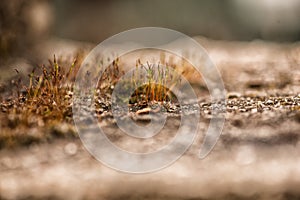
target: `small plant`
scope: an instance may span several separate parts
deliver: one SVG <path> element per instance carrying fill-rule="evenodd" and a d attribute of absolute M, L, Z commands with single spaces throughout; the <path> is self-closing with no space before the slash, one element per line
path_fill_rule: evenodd
<path fill-rule="evenodd" d="M 121 71 L 119 64 L 120 62 L 119 58 L 118 58 L 112 62 L 101 74 L 100 78 L 97 85 L 97 88 L 100 93 L 99 95 L 103 97 L 105 97 L 105 99 L 110 100 L 110 97 L 113 91 L 114 87 L 125 72 Z"/>
<path fill-rule="evenodd" d="M 21 79 L 14 81 L 17 94 L 16 98 L 12 97 L 1 103 L 1 110 L 10 114 L 14 113 L 17 117 L 19 122 L 23 122 L 25 124 L 30 125 L 29 119 L 32 119 L 32 115 L 36 118 L 42 118 L 43 121 L 59 121 L 68 120 L 72 117 L 71 108 L 71 103 L 73 83 L 76 74 L 79 67 L 77 63 L 77 59 L 74 59 L 70 66 L 67 62 L 59 62 L 54 55 L 53 61 L 49 60 L 49 64 L 40 66 L 33 69 L 29 75 L 29 84 L 25 85 L 21 84 Z M 69 65 L 69 66 L 62 67 L 62 65 Z"/>
<path fill-rule="evenodd" d="M 0 109 L 1 130 L 3 130 L 0 136 L 0 149 L 1 145 L 26 144 L 31 141 L 38 141 L 43 140 L 43 131 L 39 131 L 38 136 L 25 136 L 24 133 L 20 133 L 20 127 L 29 128 L 56 127 L 63 123 L 73 124 L 72 113 L 72 104 L 75 78 L 78 72 L 83 55 L 79 53 L 72 61 L 65 61 L 61 58 L 57 59 L 56 56 L 46 65 L 35 67 L 28 76 L 28 84 L 24 84 L 20 75 L 16 80 L 12 80 L 12 95 L 8 96 L 1 96 Z M 177 72 L 175 74 L 174 66 L 169 66 L 163 67 L 159 64 L 143 63 L 138 59 L 137 64 L 133 74 L 126 84 L 132 85 L 135 89 L 127 103 L 134 108 L 132 111 L 136 111 L 143 107 L 142 105 L 146 105 L 159 102 L 167 103 L 176 102 L 177 100 L 171 89 L 180 82 L 180 78 Z M 111 106 L 111 96 L 114 88 L 124 74 L 120 65 L 120 59 L 115 59 L 105 70 L 99 80 L 95 93 L 95 101 L 96 113 L 100 114 L 105 111 L 110 112 Z M 146 76 L 140 77 L 141 73 L 147 74 Z M 54 136 L 57 135 L 57 131 L 53 131 Z M 167 89 L 166 85 L 170 86 Z M 15 71 L 19 74 L 18 70 Z"/>
<path fill-rule="evenodd" d="M 72 124 L 72 92 L 73 82 L 79 67 L 78 63 L 81 59 L 80 55 L 71 62 L 59 60 L 54 56 L 53 60 L 49 60 L 48 65 L 44 65 L 34 68 L 29 75 L 28 85 L 23 84 L 20 77 L 12 81 L 14 87 L 12 88 L 13 92 L 10 96 L 5 95 L 0 99 L 4 99 L 0 103 L 0 109 L 3 113 L 0 113 L 1 126 L 0 139 L 0 148 L 18 145 L 27 145 L 33 142 L 38 142 L 47 140 L 53 137 L 74 137 L 74 132 L 71 127 L 64 132 L 58 133 L 59 128 L 63 123 Z M 29 134 L 34 128 L 37 134 Z M 15 71 L 19 74 L 18 70 Z"/>
<path fill-rule="evenodd" d="M 148 102 L 146 103 L 153 102 L 176 102 L 177 100 L 175 96 L 172 92 L 173 87 L 180 82 L 180 77 L 174 68 L 171 71 L 169 66 L 163 67 L 159 64 L 149 64 L 149 62 L 142 64 L 140 60 L 137 60 L 135 70 L 133 75 L 131 79 L 131 84 L 133 84 L 136 89 L 132 95 L 129 103 Z M 141 71 L 146 72 L 146 79 L 141 77 Z M 169 88 L 166 87 L 168 84 Z"/>
<path fill-rule="evenodd" d="M 176 66 L 162 66 L 160 63 L 156 64 L 151 64 L 147 62 L 143 64 L 140 59 L 138 59 L 134 70 L 127 80 L 122 80 L 123 88 L 133 88 L 135 89 L 127 103 L 132 104 L 140 104 L 158 102 L 178 102 L 175 96 L 172 92 L 173 87 L 179 84 L 181 80 L 180 77 L 180 73 L 176 70 Z M 125 73 L 119 65 L 120 61 L 121 60 L 117 59 L 111 63 L 111 65 L 107 67 L 100 78 L 98 83 L 97 88 L 99 92 L 98 97 L 106 99 L 107 101 L 111 101 L 111 97 L 113 90 L 118 82 Z"/>
<path fill-rule="evenodd" d="M 29 85 L 22 85 L 21 79 L 15 80 L 14 84 L 17 92 L 17 96 L 1 103 L 1 107 L 2 111 L 22 116 L 24 121 L 32 115 L 34 115 L 38 118 L 41 117 L 44 122 L 49 121 L 71 121 L 72 115 L 72 98 L 74 82 L 83 55 L 78 54 L 74 60 L 70 63 L 65 61 L 59 60 L 54 56 L 53 60 L 49 60 L 48 65 L 44 65 L 34 68 L 29 75 Z M 135 89 L 128 103 L 133 104 L 156 102 L 176 102 L 177 100 L 171 90 L 180 82 L 180 76 L 176 70 L 176 66 L 168 66 L 164 67 L 159 64 L 142 63 L 138 58 L 135 69 L 128 83 L 133 85 Z M 95 92 L 96 100 L 101 99 L 110 102 L 114 87 L 125 73 L 120 68 L 120 60 L 116 59 L 105 70 L 99 80 L 97 87 L 99 92 Z M 140 77 L 143 72 L 146 76 Z M 105 109 L 110 109 L 107 105 Z M 170 86 L 167 89 L 166 85 Z"/>

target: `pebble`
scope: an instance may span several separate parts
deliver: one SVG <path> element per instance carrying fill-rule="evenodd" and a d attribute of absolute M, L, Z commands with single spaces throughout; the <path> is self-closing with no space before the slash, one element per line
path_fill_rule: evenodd
<path fill-rule="evenodd" d="M 142 115 L 149 114 L 149 113 L 151 110 L 151 108 L 147 107 L 148 108 L 144 108 L 142 109 L 137 111 L 136 114 L 138 115 Z"/>
<path fill-rule="evenodd" d="M 269 105 L 273 105 L 275 103 L 273 101 L 269 99 L 269 100 L 266 101 L 266 104 Z"/>
<path fill-rule="evenodd" d="M 238 111 L 243 112 L 245 112 L 248 111 L 244 108 L 242 108 Z"/>

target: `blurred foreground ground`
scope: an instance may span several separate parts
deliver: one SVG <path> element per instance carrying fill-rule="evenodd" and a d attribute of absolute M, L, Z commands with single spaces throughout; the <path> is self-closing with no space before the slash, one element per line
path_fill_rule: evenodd
<path fill-rule="evenodd" d="M 221 137 L 213 151 L 203 160 L 199 160 L 197 155 L 211 116 L 206 110 L 209 110 L 209 97 L 207 93 L 201 97 L 202 107 L 199 135 L 191 148 L 185 155 L 172 165 L 157 172 L 141 175 L 131 175 L 115 171 L 103 165 L 92 157 L 84 148 L 79 139 L 55 139 L 50 143 L 34 144 L 27 147 L 0 150 L 0 199 L 178 199 L 300 199 L 300 43 L 276 43 L 260 41 L 248 42 L 236 42 L 214 41 L 201 37 L 195 37 L 207 49 L 208 53 L 219 68 L 226 88 L 228 92 L 228 102 L 225 125 Z M 176 129 L 180 118 L 174 116 L 166 125 L 166 131 L 161 133 L 158 137 L 142 143 L 137 140 L 133 140 L 121 135 L 115 125 L 107 124 L 107 130 L 114 142 L 125 148 L 151 150 L 158 144 L 164 144 Z M 46 42 L 38 45 L 33 51 L 42 62 L 53 55 L 72 55 L 81 47 L 88 52 L 94 45 L 56 39 Z M 2 74 L 2 80 L 12 74 L 12 69 L 16 68 L 24 74 L 29 73 L 22 66 L 27 66 L 30 71 L 30 63 L 22 58 L 10 63 L 8 68 Z M 23 134 L 35 134 L 36 129 L 20 130 Z M 71 131 L 62 124 L 61 131 Z"/>

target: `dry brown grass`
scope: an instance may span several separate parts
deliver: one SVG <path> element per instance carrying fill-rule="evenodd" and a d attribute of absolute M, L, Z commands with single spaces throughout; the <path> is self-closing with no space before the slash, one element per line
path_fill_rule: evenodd
<path fill-rule="evenodd" d="M 28 84 L 24 84 L 20 76 L 12 81 L 13 85 L 11 95 L 5 96 L 2 94 L 0 106 L 1 112 L 0 116 L 1 122 L 0 146 L 13 146 L 18 143 L 27 144 L 31 142 L 40 141 L 53 137 L 53 135 L 66 137 L 71 136 L 75 136 L 74 131 L 69 127 L 68 131 L 64 133 L 59 133 L 55 129 L 50 127 L 58 127 L 62 124 L 68 124 L 72 126 L 73 122 L 72 115 L 72 99 L 74 82 L 81 63 L 83 59 L 83 55 L 79 52 L 74 59 L 69 60 L 53 58 L 48 64 L 36 67 L 30 72 Z M 140 69 L 147 73 L 147 79 L 140 83 L 141 87 L 135 87 L 137 88 L 127 103 L 132 105 L 139 106 L 139 104 L 148 104 L 152 102 L 169 102 L 177 100 L 169 89 L 163 86 L 168 81 L 172 86 L 179 82 L 179 77 L 165 69 L 161 68 L 155 69 L 155 66 L 148 63 L 142 63 L 138 60 L 134 77 L 127 83 L 136 86 L 139 81 L 137 75 Z M 125 73 L 121 69 L 119 59 L 117 59 L 108 66 L 100 78 L 95 92 L 96 108 L 108 111 L 110 111 L 110 106 L 111 96 L 114 87 L 118 81 Z M 159 84 L 154 82 L 154 73 L 158 73 Z M 104 104 L 98 104 L 97 99 L 105 100 Z M 33 129 L 40 129 L 33 134 L 29 134 Z"/>

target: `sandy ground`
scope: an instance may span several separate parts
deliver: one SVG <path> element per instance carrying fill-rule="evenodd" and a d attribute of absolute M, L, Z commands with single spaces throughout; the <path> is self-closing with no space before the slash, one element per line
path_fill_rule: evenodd
<path fill-rule="evenodd" d="M 54 140 L 50 143 L 36 144 L 30 146 L 13 149 L 1 149 L 0 154 L 0 199 L 176 199 L 300 199 L 300 110 L 300 44 L 283 44 L 259 41 L 249 42 L 235 42 L 213 41 L 200 37 L 195 37 L 207 50 L 210 56 L 219 68 L 227 90 L 228 104 L 225 116 L 226 120 L 221 137 L 212 152 L 204 159 L 198 159 L 198 153 L 211 117 L 206 107 L 209 102 L 207 94 L 202 97 L 202 107 L 198 136 L 189 150 L 175 163 L 159 171 L 153 173 L 134 175 L 116 171 L 100 163 L 87 152 L 79 139 Z M 157 146 L 165 144 L 176 130 L 179 119 L 175 116 L 166 125 L 166 129 L 157 137 L 148 141 L 144 142 L 123 136 L 115 125 L 107 124 L 105 126 L 112 141 L 121 147 L 130 150 L 154 150 Z M 49 43 L 47 48 L 41 54 L 45 56 L 53 54 L 57 46 L 66 48 L 70 54 L 83 44 L 56 40 Z"/>

